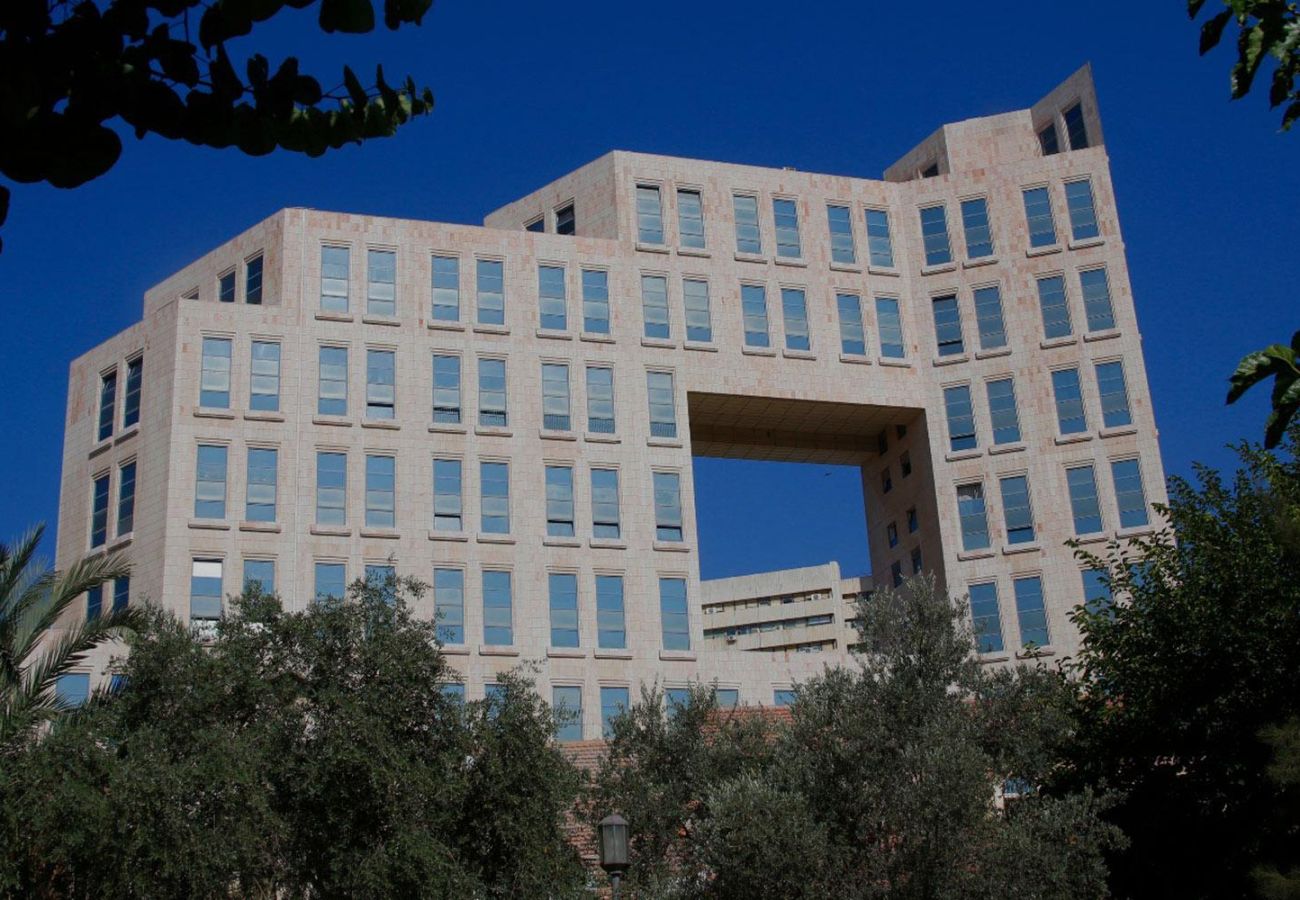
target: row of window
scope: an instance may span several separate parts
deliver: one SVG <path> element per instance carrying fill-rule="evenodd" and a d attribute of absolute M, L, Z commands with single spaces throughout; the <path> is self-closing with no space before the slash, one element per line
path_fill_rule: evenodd
<path fill-rule="evenodd" d="M 233 303 L 237 302 L 238 279 L 241 269 L 243 276 L 243 302 L 249 305 L 262 305 L 263 299 L 264 257 L 261 250 L 243 260 L 240 266 L 229 268 L 217 276 L 216 289 L 216 299 L 222 303 Z M 200 293 L 197 287 L 182 295 L 185 300 L 198 300 Z"/>
<path fill-rule="evenodd" d="M 1012 576 L 1012 586 L 1019 642 L 1017 646 L 1045 647 L 1051 645 L 1051 632 L 1044 601 L 1043 581 L 1040 575 Z M 979 653 L 999 653 L 1005 651 L 1004 628 L 997 579 L 968 584 L 968 591 L 973 630 Z M 1109 605 L 1113 599 L 1104 574 L 1101 570 L 1088 569 L 1081 572 L 1082 590 L 1082 604 L 1092 610 Z"/>
<path fill-rule="evenodd" d="M 92 477 L 90 539 L 90 548 L 95 549 L 105 546 L 109 540 L 111 523 L 114 538 L 121 538 L 130 535 L 134 529 L 134 510 L 137 487 L 137 462 L 132 458 L 117 465 L 117 512 L 115 520 L 110 523 L 110 507 L 113 471 L 109 469 L 97 473 Z"/>
<path fill-rule="evenodd" d="M 751 634 L 775 632 L 785 630 L 800 630 L 806 628 L 833 624 L 834 620 L 833 614 L 827 613 L 817 615 L 706 629 L 703 636 L 707 639 L 712 638 L 742 636 Z"/>
<path fill-rule="evenodd" d="M 115 366 L 100 373 L 100 381 L 96 441 L 100 442 L 112 437 L 119 424 L 118 416 L 119 388 L 119 366 Z M 140 407 L 143 373 L 143 355 L 137 355 L 126 362 L 125 386 L 121 398 L 120 428 L 124 431 L 138 424 L 140 415 Z"/>

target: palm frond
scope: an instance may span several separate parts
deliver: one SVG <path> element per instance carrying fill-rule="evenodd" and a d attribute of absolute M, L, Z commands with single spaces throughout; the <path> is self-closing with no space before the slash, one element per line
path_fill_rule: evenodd
<path fill-rule="evenodd" d="M 17 585 L 27 577 L 38 546 L 46 527 L 42 524 L 31 529 L 12 545 L 0 544 L 0 621 L 8 618 L 10 605 L 17 593 Z"/>
<path fill-rule="evenodd" d="M 96 555 L 84 558 L 71 566 L 66 572 L 56 575 L 49 586 L 47 595 L 41 600 L 40 606 L 32 609 L 38 614 L 33 622 L 21 624 L 16 636 L 16 655 L 21 665 L 47 630 L 56 624 L 69 606 L 89 590 L 106 582 L 130 574 L 130 563 L 122 553 Z"/>
<path fill-rule="evenodd" d="M 141 628 L 146 620 L 141 608 L 129 608 L 108 612 L 93 620 L 77 623 L 60 634 L 32 665 L 25 669 L 22 687 L 18 699 L 18 709 L 40 713 L 56 713 L 64 708 L 55 696 L 54 691 L 58 677 L 80 662 L 86 655 L 104 642 L 122 637 Z"/>

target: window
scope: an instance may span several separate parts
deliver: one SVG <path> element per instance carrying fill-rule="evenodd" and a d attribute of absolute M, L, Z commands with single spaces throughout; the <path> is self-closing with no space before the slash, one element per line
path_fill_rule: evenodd
<path fill-rule="evenodd" d="M 464 621 L 464 571 L 457 568 L 434 568 L 433 584 L 436 630 L 438 640 L 446 644 L 461 644 L 465 643 Z"/>
<path fill-rule="evenodd" d="M 685 311 L 687 341 L 706 343 L 712 341 L 711 308 L 708 281 L 696 279 L 683 279 L 683 296 Z"/>
<path fill-rule="evenodd" d="M 773 200 L 773 206 L 777 253 L 777 257 L 796 258 L 801 257 L 801 244 L 796 201 L 790 199 L 778 198 Z"/>
<path fill-rule="evenodd" d="M 774 689 L 774 706 L 779 707 L 787 707 L 791 706 L 796 702 L 797 696 L 797 692 L 792 689 Z"/>
<path fill-rule="evenodd" d="M 686 579 L 678 577 L 660 577 L 659 584 L 662 639 L 664 650 L 690 650 L 689 617 L 687 603 Z"/>
<path fill-rule="evenodd" d="M 103 441 L 112 435 L 116 416 L 115 409 L 117 386 L 117 371 L 116 369 L 101 376 L 101 382 L 97 440 Z"/>
<path fill-rule="evenodd" d="M 395 605 L 395 586 L 396 572 L 395 567 L 388 565 L 366 564 L 364 568 L 364 578 L 367 586 L 378 591 L 379 596 L 390 606 Z"/>
<path fill-rule="evenodd" d="M 463 531 L 462 486 L 462 465 L 459 459 L 434 459 L 433 464 L 433 531 L 458 532 Z"/>
<path fill-rule="evenodd" d="M 890 569 L 891 573 L 891 583 L 894 588 L 902 587 L 903 581 L 902 565 L 900 561 L 894 561 L 891 565 Z"/>
<path fill-rule="evenodd" d="M 65 709 L 80 707 L 88 701 L 90 694 L 90 673 L 65 673 L 57 676 L 55 683 L 55 700 L 58 708 Z"/>
<path fill-rule="evenodd" d="M 677 197 L 679 241 L 683 247 L 689 248 L 702 249 L 706 246 L 701 197 L 699 190 L 678 189 Z"/>
<path fill-rule="evenodd" d="M 1111 461 L 1112 472 L 1121 528 L 1144 527 L 1149 521 L 1142 477 L 1137 459 Z"/>
<path fill-rule="evenodd" d="M 548 573 L 548 582 L 550 618 L 550 645 L 554 647 L 575 648 L 579 646 L 579 636 L 577 582 L 576 574 L 568 573 Z"/>
<path fill-rule="evenodd" d="M 1126 380 L 1122 361 L 1118 360 L 1096 364 L 1096 374 L 1102 409 L 1104 427 L 1112 428 L 1130 425 L 1132 421 L 1127 394 Z"/>
<path fill-rule="evenodd" d="M 912 465 L 910 457 L 910 452 L 904 451 L 900 456 L 899 460 L 902 477 L 905 478 L 909 476 L 912 472 Z"/>
<path fill-rule="evenodd" d="M 1027 476 L 1019 475 L 999 478 L 1002 500 L 1003 510 L 1009 544 L 1031 543 L 1036 537 L 1028 485 Z"/>
<path fill-rule="evenodd" d="M 1067 337 L 1072 334 L 1072 325 L 1065 290 L 1064 280 L 1062 276 L 1057 275 L 1036 279 L 1045 337 L 1050 339 Z"/>
<path fill-rule="evenodd" d="M 986 199 L 981 197 L 962 201 L 960 205 L 968 258 L 973 259 L 993 256 L 994 246 L 989 219 Z"/>
<path fill-rule="evenodd" d="M 263 296 L 263 256 L 259 254 L 245 262 L 245 303 L 252 305 L 261 305 Z"/>
<path fill-rule="evenodd" d="M 603 270 L 594 270 L 582 269 L 581 273 L 583 304 L 583 332 L 606 335 L 610 334 L 610 319 L 608 281 L 608 273 Z"/>
<path fill-rule="evenodd" d="M 977 483 L 958 486 L 957 491 L 958 506 L 962 532 L 963 550 L 970 551 L 985 549 L 990 546 L 985 500 L 982 484 Z"/>
<path fill-rule="evenodd" d="M 136 489 L 136 462 L 133 460 L 122 465 L 119 470 L 119 494 L 117 514 L 116 533 L 118 537 L 133 532 L 134 516 L 134 504 Z"/>
<path fill-rule="evenodd" d="M 500 326 L 504 324 L 504 286 L 503 263 L 499 260 L 487 260 L 481 259 L 476 261 L 477 319 L 479 324 Z"/>
<path fill-rule="evenodd" d="M 897 524 L 894 522 L 889 522 L 886 529 L 887 535 L 888 547 L 892 549 L 897 546 L 899 538 Z"/>
<path fill-rule="evenodd" d="M 278 342 L 252 341 L 251 346 L 250 400 L 250 410 L 275 412 L 279 410 L 280 370 L 280 360 L 281 346 Z"/>
<path fill-rule="evenodd" d="M 107 540 L 110 493 L 110 474 L 107 472 L 94 478 L 92 488 L 92 509 L 90 543 L 91 548 L 103 546 Z"/>
<path fill-rule="evenodd" d="M 665 706 L 669 719 L 673 718 L 678 710 L 688 705 L 691 697 L 691 692 L 689 688 L 668 688 L 664 690 Z"/>
<path fill-rule="evenodd" d="M 539 265 L 538 275 L 540 314 L 540 328 L 548 330 L 564 331 L 567 327 L 567 303 L 564 267 Z"/>
<path fill-rule="evenodd" d="M 114 579 L 113 586 L 112 609 L 114 613 L 124 610 L 128 607 L 130 598 L 130 579 L 128 575 Z"/>
<path fill-rule="evenodd" d="M 527 232 L 534 233 L 545 233 L 545 216 L 543 215 L 525 223 L 524 227 Z"/>
<path fill-rule="evenodd" d="M 806 351 L 810 349 L 809 329 L 805 293 L 802 289 L 781 288 L 786 350 Z"/>
<path fill-rule="evenodd" d="M 370 419 L 391 420 L 395 418 L 395 351 L 367 349 L 367 374 L 366 417 Z"/>
<path fill-rule="evenodd" d="M 458 321 L 460 296 L 459 285 L 459 258 L 434 255 L 431 260 L 432 278 L 432 318 L 436 321 Z"/>
<path fill-rule="evenodd" d="M 484 533 L 501 534 L 508 534 L 510 530 L 509 497 L 509 464 L 504 462 L 480 462 L 481 518 L 481 529 Z"/>
<path fill-rule="evenodd" d="M 1102 531 L 1103 526 L 1093 465 L 1085 465 L 1066 469 L 1066 473 L 1075 535 L 1093 534 Z"/>
<path fill-rule="evenodd" d="M 1041 578 L 1036 576 L 1013 579 L 1020 634 L 1021 645 L 1046 646 L 1050 644 L 1050 638 L 1043 597 Z"/>
<path fill-rule="evenodd" d="M 546 532 L 549 537 L 574 537 L 573 469 L 568 466 L 545 466 L 546 515 Z"/>
<path fill-rule="evenodd" d="M 341 526 L 346 523 L 347 458 L 345 453 L 318 451 L 316 461 L 317 465 L 316 492 L 316 525 Z"/>
<path fill-rule="evenodd" d="M 1089 144 L 1081 103 L 1076 103 L 1062 113 L 1071 150 L 1078 150 L 1087 148 Z"/>
<path fill-rule="evenodd" d="M 598 366 L 589 366 L 586 370 L 587 406 L 588 421 L 587 430 L 594 434 L 613 434 L 615 430 L 615 422 L 613 388 L 613 368 Z"/>
<path fill-rule="evenodd" d="M 666 277 L 657 275 L 641 275 L 641 286 L 644 328 L 644 337 L 654 339 L 670 339 L 670 325 Z"/>
<path fill-rule="evenodd" d="M 138 356 L 127 363 L 127 374 L 124 399 L 122 425 L 125 430 L 139 423 L 143 368 L 143 356 Z"/>
<path fill-rule="evenodd" d="M 758 216 L 757 198 L 752 195 L 733 195 L 733 208 L 734 214 L 737 252 L 749 254 L 761 254 L 762 250 Z"/>
<path fill-rule="evenodd" d="M 395 457 L 386 455 L 365 455 L 365 526 L 373 528 L 395 528 Z"/>
<path fill-rule="evenodd" d="M 938 353 L 940 357 L 959 355 L 965 353 L 961 322 L 960 310 L 955 294 L 933 298 L 932 302 Z"/>
<path fill-rule="evenodd" d="M 954 452 L 976 448 L 978 445 L 969 385 L 958 385 L 943 390 L 950 441 L 950 450 Z"/>
<path fill-rule="evenodd" d="M 916 533 L 919 529 L 919 519 L 917 509 L 913 507 L 906 510 L 907 528 L 909 533 Z"/>
<path fill-rule="evenodd" d="M 887 494 L 892 491 L 893 484 L 892 481 L 892 476 L 889 468 L 887 465 L 881 474 L 882 488 L 882 493 Z"/>
<path fill-rule="evenodd" d="M 1021 439 L 1021 432 L 1018 420 L 1018 414 L 1014 383 L 1012 377 L 1008 377 L 990 381 L 986 384 L 994 445 L 1018 443 Z"/>
<path fill-rule="evenodd" d="M 613 721 L 625 713 L 629 705 L 629 687 L 608 687 L 602 686 L 600 690 L 602 723 L 602 737 L 609 740 L 613 735 Z"/>
<path fill-rule="evenodd" d="M 656 521 L 656 539 L 660 541 L 673 542 L 684 541 L 680 492 L 680 475 L 674 472 L 653 472 L 653 487 Z"/>
<path fill-rule="evenodd" d="M 1072 240 L 1079 241 L 1098 237 L 1099 231 L 1090 179 L 1082 179 L 1065 183 L 1067 206 L 1071 227 Z"/>
<path fill-rule="evenodd" d="M 573 236 L 576 232 L 576 220 L 575 207 L 573 203 L 570 203 L 556 210 L 555 215 L 555 233 L 559 235 Z"/>
<path fill-rule="evenodd" d="M 617 540 L 621 535 L 618 470 L 592 468 L 591 473 L 593 525 L 593 538 Z"/>
<path fill-rule="evenodd" d="M 974 633 L 979 653 L 1001 652 L 1004 648 L 998 603 L 997 585 L 992 582 L 969 585 L 970 608 Z"/>
<path fill-rule="evenodd" d="M 1062 435 L 1082 433 L 1087 430 L 1086 412 L 1082 397 L 1078 370 L 1074 368 L 1053 370 L 1051 374 L 1059 429 Z"/>
<path fill-rule="evenodd" d="M 626 640 L 623 577 L 616 575 L 597 575 L 595 579 L 598 635 L 598 646 L 603 649 L 626 649 Z"/>
<path fill-rule="evenodd" d="M 905 357 L 905 350 L 898 299 L 889 297 L 876 297 L 877 327 L 879 331 L 882 357 L 901 359 Z"/>
<path fill-rule="evenodd" d="M 245 593 L 249 592 L 250 586 L 254 586 L 263 595 L 275 594 L 275 564 L 273 560 L 259 559 L 245 559 L 243 573 L 243 589 Z"/>
<path fill-rule="evenodd" d="M 221 617 L 223 596 L 222 591 L 223 563 L 220 559 L 192 559 L 192 569 L 190 603 L 190 621 L 203 620 L 216 620 Z"/>
<path fill-rule="evenodd" d="M 946 211 L 944 206 L 940 205 L 920 209 L 920 218 L 926 266 L 934 266 L 953 262 L 946 220 Z"/>
<path fill-rule="evenodd" d="M 975 289 L 974 294 L 974 302 L 981 350 L 990 350 L 1005 347 L 1007 342 L 999 286 L 994 285 Z"/>
<path fill-rule="evenodd" d="M 1060 152 L 1058 136 L 1056 127 L 1054 123 L 1050 123 L 1038 133 L 1041 151 L 1044 156 L 1053 155 Z"/>
<path fill-rule="evenodd" d="M 205 408 L 228 409 L 230 404 L 231 356 L 231 339 L 204 337 L 202 341 L 202 364 L 200 391 L 200 406 Z"/>
<path fill-rule="evenodd" d="M 1088 331 L 1100 331 L 1114 328 L 1115 324 L 1106 269 L 1098 268 L 1083 271 L 1079 273 Z"/>
<path fill-rule="evenodd" d="M 828 225 L 830 234 L 832 262 L 850 265 L 856 263 L 856 253 L 852 226 L 851 212 L 848 207 L 837 205 L 827 205 Z"/>
<path fill-rule="evenodd" d="M 479 385 L 479 424 L 483 426 L 496 427 L 504 427 L 508 426 L 506 384 L 506 361 L 501 359 L 480 359 L 478 363 Z"/>
<path fill-rule="evenodd" d="M 318 414 L 342 416 L 347 414 L 348 393 L 348 350 L 344 347 L 330 347 L 324 346 L 319 348 L 319 381 Z"/>
<path fill-rule="evenodd" d="M 675 399 L 674 382 L 672 373 L 651 371 L 647 373 L 647 381 L 650 427 L 651 437 L 672 439 L 677 437 L 677 427 L 675 419 Z"/>
<path fill-rule="evenodd" d="M 661 195 L 658 187 L 650 185 L 637 185 L 636 190 L 636 205 L 638 236 L 638 243 L 660 245 L 664 243 L 664 236 Z"/>
<path fill-rule="evenodd" d="M 433 379 L 432 418 L 433 423 L 450 424 L 459 424 L 461 420 L 461 394 L 460 390 L 461 372 L 460 356 L 434 354 L 432 360 Z"/>
<path fill-rule="evenodd" d="M 314 594 L 316 602 L 321 602 L 329 599 L 340 600 L 346 596 L 346 580 L 345 565 L 341 563 L 317 562 L 315 566 L 315 585 Z"/>
<path fill-rule="evenodd" d="M 765 289 L 762 285 L 742 284 L 741 286 L 744 339 L 745 346 L 763 348 L 770 347 Z"/>
<path fill-rule="evenodd" d="M 838 312 L 841 343 L 841 353 L 845 355 L 862 356 L 866 355 L 865 339 L 860 300 L 859 296 L 855 294 L 838 293 L 836 299 Z"/>
<path fill-rule="evenodd" d="M 368 315 L 392 317 L 396 315 L 396 255 L 395 251 L 376 250 L 372 249 L 367 252 L 367 277 L 368 281 L 367 310 Z"/>
<path fill-rule="evenodd" d="M 465 686 L 463 683 L 451 682 L 445 682 L 437 685 L 437 689 L 441 695 L 453 704 L 463 705 L 465 701 Z"/>
<path fill-rule="evenodd" d="M 496 646 L 510 646 L 513 642 L 512 597 L 512 577 L 510 571 L 496 570 L 484 570 L 482 576 L 484 631 L 484 644 Z"/>
<path fill-rule="evenodd" d="M 552 692 L 552 703 L 557 721 L 556 740 L 560 742 L 582 741 L 583 737 L 582 718 L 582 692 L 579 686 L 554 686 Z"/>
<path fill-rule="evenodd" d="M 218 301 L 224 303 L 234 303 L 236 290 L 236 274 L 233 269 L 221 275 L 218 277 Z"/>
<path fill-rule="evenodd" d="M 922 550 L 918 547 L 912 549 L 910 554 L 911 564 L 911 574 L 918 574 L 922 571 L 923 567 Z"/>
<path fill-rule="evenodd" d="M 569 369 L 567 364 L 553 363 L 543 363 L 541 376 L 542 380 L 542 401 L 543 429 L 551 431 L 571 431 L 569 381 Z"/>
<path fill-rule="evenodd" d="M 894 264 L 888 212 L 880 209 L 866 209 L 865 214 L 870 266 L 881 268 L 893 268 Z"/>
<path fill-rule="evenodd" d="M 320 306 L 321 311 L 347 313 L 349 306 L 350 250 L 346 247 L 322 245 L 321 252 Z"/>
<path fill-rule="evenodd" d="M 1022 193 L 1031 246 L 1035 248 L 1051 246 L 1057 243 L 1057 239 L 1049 193 L 1047 187 L 1038 187 L 1024 190 Z"/>
<path fill-rule="evenodd" d="M 221 445 L 199 445 L 197 451 L 195 518 L 222 519 L 226 514 L 226 488 L 228 447 Z"/>
<path fill-rule="evenodd" d="M 1109 610 L 1113 602 L 1113 597 L 1109 582 L 1108 572 L 1101 569 L 1086 569 L 1081 572 L 1084 606 L 1089 613 L 1097 613 Z"/>
<path fill-rule="evenodd" d="M 276 518 L 278 453 L 277 449 L 249 447 L 247 454 L 247 475 L 245 520 L 251 522 L 274 522 Z"/>

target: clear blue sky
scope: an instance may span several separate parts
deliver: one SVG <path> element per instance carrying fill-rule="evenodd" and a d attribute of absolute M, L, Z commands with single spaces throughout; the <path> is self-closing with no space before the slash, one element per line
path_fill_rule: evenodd
<path fill-rule="evenodd" d="M 466 223 L 613 148 L 873 177 L 941 123 L 1026 107 L 1088 59 L 1093 63 L 1167 471 L 1188 475 L 1193 461 L 1229 466 L 1226 441 L 1262 435 L 1266 391 L 1225 409 L 1226 378 L 1242 354 L 1299 328 L 1300 132 L 1282 136 L 1262 94 L 1230 105 L 1227 99 L 1228 47 L 1201 60 L 1183 2 L 997 3 L 662 2 L 654 5 L 439 0 L 423 27 L 392 35 L 325 38 L 305 14 L 289 14 L 266 29 L 265 47 L 298 54 L 320 75 L 381 60 L 392 80 L 408 72 L 435 89 L 438 109 L 397 136 L 315 160 L 284 153 L 258 159 L 128 134 L 122 160 L 110 174 L 76 191 L 17 186 L 0 261 L 0 377 L 9 438 L 0 447 L 6 480 L 0 495 L 0 535 L 15 536 L 28 524 L 56 519 L 67 366 L 73 357 L 137 320 L 144 290 L 227 238 L 286 205 Z M 703 566 L 706 577 L 838 558 L 848 572 L 867 568 L 857 473 L 809 466 L 800 471 L 706 461 L 696 470 Z M 759 498 L 770 489 L 789 505 Z"/>

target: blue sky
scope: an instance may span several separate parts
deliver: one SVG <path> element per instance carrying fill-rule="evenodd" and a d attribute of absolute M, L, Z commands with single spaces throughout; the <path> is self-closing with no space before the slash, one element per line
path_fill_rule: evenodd
<path fill-rule="evenodd" d="M 0 448 L 7 483 L 0 495 L 0 536 L 14 536 L 37 520 L 55 524 L 68 362 L 139 317 L 143 291 L 202 253 L 283 206 L 302 206 L 477 224 L 484 213 L 613 148 L 873 177 L 943 122 L 1026 107 L 1087 60 L 1093 63 L 1167 472 L 1186 475 L 1193 461 L 1230 466 L 1227 441 L 1262 434 L 1266 392 L 1228 409 L 1223 403 L 1227 377 L 1244 351 L 1288 337 L 1300 324 L 1295 278 L 1300 190 L 1300 132 L 1282 135 L 1263 95 L 1227 102 L 1228 47 L 1202 60 L 1182 3 L 1097 2 L 1087 5 L 1033 2 L 904 4 L 876 3 L 661 2 L 651 7 L 589 2 L 557 4 L 440 0 L 422 28 L 364 37 L 321 36 L 309 14 L 289 13 L 266 28 L 261 50 L 296 54 L 328 84 L 345 61 L 361 71 L 381 60 L 391 80 L 407 73 L 435 89 L 437 110 L 390 140 L 351 147 L 316 161 L 284 153 L 261 158 L 126 135 L 124 157 L 110 174 L 75 191 L 17 186 L 0 259 L 0 405 L 12 436 Z M 868 567 L 856 471 L 703 461 L 696 473 L 705 577 L 838 559 L 847 572 Z"/>

